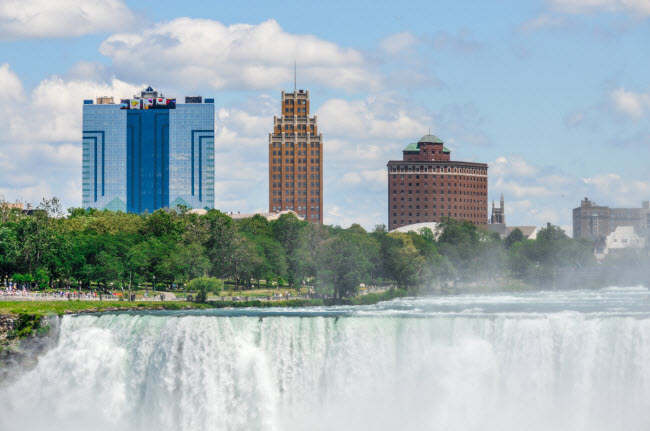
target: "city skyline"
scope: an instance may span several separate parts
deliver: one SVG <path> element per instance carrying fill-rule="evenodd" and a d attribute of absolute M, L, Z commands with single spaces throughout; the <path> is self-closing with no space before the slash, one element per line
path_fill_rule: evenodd
<path fill-rule="evenodd" d="M 296 61 L 298 88 L 310 88 L 313 100 L 311 111 L 326 134 L 324 150 L 324 223 L 347 225 L 356 222 L 367 228 L 386 223 L 386 161 L 429 131 L 444 138 L 458 160 L 488 162 L 490 175 L 488 202 L 506 195 L 509 223 L 543 225 L 548 221 L 571 231 L 571 211 L 584 196 L 611 207 L 632 207 L 650 197 L 650 91 L 645 74 L 650 58 L 639 49 L 650 38 L 649 11 L 641 2 L 558 0 L 508 3 L 507 15 L 485 5 L 464 6 L 442 2 L 415 2 L 405 7 L 379 2 L 369 11 L 359 5 L 345 5 L 349 13 L 340 17 L 339 4 L 311 5 L 288 3 L 248 7 L 194 3 L 107 1 L 102 5 L 80 1 L 78 7 L 63 1 L 49 8 L 47 2 L 28 0 L 0 8 L 1 51 L 0 93 L 4 101 L 0 114 L 0 192 L 6 199 L 39 202 L 41 197 L 58 196 L 66 206 L 81 206 L 81 101 L 105 95 L 130 95 L 150 84 L 173 95 L 204 94 L 215 95 L 216 207 L 224 211 L 266 210 L 268 199 L 268 159 L 265 149 L 281 91 L 293 88 Z M 18 4 L 42 9 L 38 17 L 25 16 Z"/>

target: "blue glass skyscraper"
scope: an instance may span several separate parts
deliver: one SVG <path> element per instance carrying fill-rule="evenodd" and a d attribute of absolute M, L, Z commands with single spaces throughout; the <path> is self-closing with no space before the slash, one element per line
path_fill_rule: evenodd
<path fill-rule="evenodd" d="M 116 105 L 110 97 L 98 98 L 96 104 L 91 100 L 84 101 L 83 112 L 83 193 L 82 197 L 83 207 L 140 213 L 147 211 L 151 212 L 159 208 L 176 208 L 179 204 L 191 208 L 214 209 L 214 100 L 187 96 L 185 104 L 177 104 L 175 99 L 165 99 L 150 87 L 131 99 L 124 99 Z"/>

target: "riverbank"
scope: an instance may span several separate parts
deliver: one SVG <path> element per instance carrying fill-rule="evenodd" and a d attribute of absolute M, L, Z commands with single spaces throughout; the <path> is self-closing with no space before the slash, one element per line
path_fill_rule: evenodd
<path fill-rule="evenodd" d="M 223 300 L 212 300 L 202 303 L 183 301 L 93 301 L 76 300 L 48 301 L 0 301 L 0 315 L 16 315 L 20 314 L 41 315 L 55 314 L 60 316 L 66 314 L 95 313 L 129 311 L 158 310 L 180 310 L 237 307 L 298 307 L 344 305 L 368 305 L 383 301 L 406 296 L 407 292 L 398 288 L 380 293 L 371 293 L 348 299 L 294 299 L 274 301 L 252 300 L 227 301 Z"/>

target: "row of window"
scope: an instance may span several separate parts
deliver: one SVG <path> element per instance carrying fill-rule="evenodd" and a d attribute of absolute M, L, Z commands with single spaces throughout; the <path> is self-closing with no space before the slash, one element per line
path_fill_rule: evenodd
<path fill-rule="evenodd" d="M 273 203 L 282 203 L 283 199 L 280 197 L 276 198 L 273 198 Z M 319 203 L 320 199 L 319 197 L 311 197 L 311 203 L 314 203 L 314 199 L 316 204 L 317 203 Z M 285 197 L 284 200 L 285 203 L 289 202 L 293 203 L 295 198 L 293 198 Z M 299 196 L 298 200 L 299 204 L 300 202 L 307 203 L 309 198 L 300 198 Z M 318 193 L 314 194 L 313 192 L 312 195 L 318 195 Z"/>
<path fill-rule="evenodd" d="M 454 198 L 454 202 L 475 203 L 479 204 L 482 203 L 486 205 L 488 203 L 484 200 L 473 199 L 455 198 Z M 408 202 L 412 202 L 412 197 L 408 197 Z M 420 197 L 416 197 L 416 202 L 420 202 Z M 426 196 L 423 200 L 423 201 L 428 202 L 428 198 Z M 440 202 L 444 202 L 444 197 L 440 198 Z M 399 201 L 403 202 L 406 200 L 402 197 Z M 430 201 L 435 202 L 436 202 L 436 198 L 435 197 Z M 449 202 L 452 202 L 450 197 L 446 200 Z M 396 198 L 393 198 L 393 202 L 396 202 Z"/>
<path fill-rule="evenodd" d="M 314 171 L 318 172 L 320 171 L 320 167 L 321 166 L 317 165 L 315 166 L 311 166 L 310 168 L 311 172 L 315 172 Z M 273 166 L 273 171 L 276 172 L 282 172 L 282 166 Z M 294 166 L 285 166 L 284 169 L 286 171 L 290 171 L 290 172 L 294 171 Z M 307 167 L 299 166 L 298 167 L 297 171 L 307 171 Z"/>
<path fill-rule="evenodd" d="M 299 203 L 305 203 L 305 204 L 309 202 L 314 203 L 320 203 L 320 199 L 321 198 L 317 197 L 316 198 L 312 197 L 311 199 L 307 198 L 298 198 L 297 201 Z M 284 201 L 285 203 L 294 203 L 294 198 L 285 198 Z M 283 201 L 281 198 L 277 198 L 277 203 L 282 203 Z"/>
<path fill-rule="evenodd" d="M 307 148 L 307 143 L 305 142 L 298 142 L 296 146 L 296 147 L 301 148 Z M 310 142 L 310 147 L 313 148 L 319 148 L 319 142 Z M 281 148 L 282 146 L 280 142 L 273 142 L 272 144 L 273 148 Z M 286 142 L 284 147 L 290 148 L 294 148 L 294 143 L 292 142 Z M 281 152 L 279 152 L 278 155 L 281 155 Z"/>
<path fill-rule="evenodd" d="M 308 163 L 306 158 L 299 158 L 297 159 L 293 159 L 296 161 L 292 163 Z M 273 158 L 272 161 L 273 164 L 277 164 L 282 163 L 282 160 L 280 159 Z M 310 163 L 315 163 L 319 164 L 321 159 L 317 158 L 316 159 L 312 158 Z M 291 161 L 293 160 L 288 158 L 284 160 L 286 164 L 289 164 L 293 162 Z"/>
<path fill-rule="evenodd" d="M 401 220 L 399 224 L 401 225 L 417 223 L 423 222 L 427 222 L 429 220 L 424 220 L 416 219 L 415 222 L 413 220 L 409 220 L 405 224 L 405 220 Z M 488 224 L 487 223 L 486 221 L 478 221 L 468 220 L 468 221 L 477 226 L 484 225 Z M 444 221 L 445 217 L 450 217 L 452 217 L 451 213 L 449 213 L 445 216 L 444 213 L 441 213 L 440 220 L 440 222 Z M 398 223 L 395 219 L 392 223 L 392 225 L 397 225 Z M 434 212 L 433 217 L 437 219 L 437 216 Z M 425 212 L 424 216 L 427 217 L 427 215 Z M 453 216 L 456 217 L 456 215 Z"/>
<path fill-rule="evenodd" d="M 308 125 L 304 124 L 297 124 L 296 126 L 295 124 L 295 128 L 299 130 L 306 130 Z M 293 131 L 294 130 L 294 125 L 292 124 L 284 124 L 284 130 L 289 130 Z M 311 124 L 309 128 L 310 128 L 312 133 L 315 126 L 314 124 Z M 278 130 L 282 130 L 283 129 L 282 125 L 277 125 Z"/>
<path fill-rule="evenodd" d="M 440 166 L 422 166 L 418 165 L 414 166 L 411 165 L 407 166 L 391 166 L 391 173 L 420 172 L 430 172 L 453 173 L 461 173 L 479 175 L 487 175 L 487 169 L 477 168 L 460 167 Z"/>
<path fill-rule="evenodd" d="M 460 188 L 485 188 L 485 185 L 478 184 L 464 183 L 460 182 Z M 422 184 L 424 188 L 427 188 L 430 183 L 431 187 L 436 187 L 438 184 L 440 187 L 444 187 L 444 182 L 442 181 L 439 183 L 435 182 L 429 183 L 425 182 Z M 448 182 L 447 185 L 448 189 L 452 187 L 452 183 Z M 400 183 L 400 188 L 404 188 L 406 183 Z M 415 183 L 415 188 L 420 188 L 420 183 Z M 454 183 L 453 188 L 459 188 L 458 183 Z M 392 183 L 392 187 L 397 187 L 397 183 Z M 413 187 L 412 183 L 408 183 L 407 187 Z"/>
<path fill-rule="evenodd" d="M 297 174 L 297 179 L 307 179 L 307 174 Z M 317 174 L 311 174 L 311 179 L 314 180 L 314 179 L 319 180 L 321 175 Z M 277 179 L 281 180 L 282 178 L 281 174 L 273 174 L 273 179 Z M 292 174 L 285 174 L 285 179 L 294 179 L 294 175 Z M 275 188 L 275 182 L 274 184 L 273 182 L 274 186 Z"/>
<path fill-rule="evenodd" d="M 318 137 L 318 136 L 313 129 L 308 133 L 300 133 L 302 132 L 294 133 L 293 131 L 285 132 L 281 132 L 280 130 L 280 133 L 284 133 L 285 138 L 296 138 L 294 137 L 302 138 L 306 138 L 309 136 L 313 139 L 319 138 Z M 277 137 L 281 137 L 276 133 L 275 136 Z"/>
<path fill-rule="evenodd" d="M 460 213 L 460 217 L 463 218 L 475 218 L 480 217 L 482 216 L 476 214 Z M 408 216 L 409 217 L 413 217 L 413 213 L 409 211 Z M 428 217 L 428 213 L 424 211 L 423 215 L 424 217 Z M 435 211 L 433 214 L 432 212 L 432 217 L 437 217 L 437 213 Z M 416 217 L 420 217 L 420 213 L 418 211 L 415 215 Z M 405 213 L 400 213 L 400 217 L 403 218 L 405 215 Z M 393 213 L 393 218 L 397 218 L 397 213 Z M 454 213 L 454 217 L 459 217 L 458 213 Z M 451 212 L 447 212 L 448 216 L 451 216 Z M 441 216 L 444 216 L 444 212 L 441 212 Z"/>
<path fill-rule="evenodd" d="M 462 191 L 455 191 L 453 194 L 450 189 L 447 194 L 462 195 L 483 196 L 487 196 L 485 192 Z M 420 194 L 420 189 L 416 189 L 414 194 Z M 405 195 L 404 190 L 400 190 L 400 195 Z M 408 190 L 408 195 L 413 194 L 413 190 Z M 397 190 L 393 189 L 393 195 L 397 195 Z M 428 190 L 424 190 L 422 194 L 428 194 Z M 437 192 L 436 190 L 432 190 L 432 194 L 436 194 Z M 444 194 L 444 190 L 440 190 L 440 194 Z"/>
<path fill-rule="evenodd" d="M 295 190 L 285 190 L 284 194 L 287 196 L 292 196 L 295 194 Z M 320 194 L 319 190 L 311 190 L 309 194 L 313 196 L 321 195 Z M 303 190 L 298 190 L 297 193 L 299 195 L 307 195 L 307 192 Z M 282 193 L 274 190 L 273 196 L 274 195 L 281 195 Z M 281 202 L 281 198 L 277 198 L 277 202 Z M 276 198 L 274 198 L 273 201 L 276 202 Z"/>
<path fill-rule="evenodd" d="M 461 210 L 478 211 L 482 211 L 481 208 L 472 206 L 467 206 L 461 205 L 460 208 Z M 419 210 L 420 209 L 420 205 L 416 205 L 414 209 Z M 423 205 L 424 210 L 425 209 L 429 208 L 427 204 Z M 404 210 L 405 209 L 405 205 L 401 205 L 400 209 Z M 393 210 L 397 210 L 397 205 L 393 205 Z M 408 205 L 408 210 L 412 209 L 413 205 Z M 436 209 L 436 205 L 432 205 L 431 207 L 432 209 Z M 458 206 L 454 205 L 454 209 L 459 209 Z M 441 205 L 441 208 L 444 208 L 444 205 Z M 451 205 L 449 205 L 449 209 L 451 209 Z"/>
<path fill-rule="evenodd" d="M 307 187 L 308 183 L 306 182 L 298 182 L 297 185 L 298 188 L 305 187 Z M 284 187 L 290 188 L 288 187 L 293 188 L 295 183 L 291 182 L 286 182 Z M 311 187 L 320 187 L 320 182 L 311 182 Z M 282 183 L 280 182 L 273 182 L 273 187 L 282 187 Z"/>
<path fill-rule="evenodd" d="M 277 151 L 274 150 L 272 154 L 274 156 L 278 155 L 279 156 L 283 155 L 281 150 Z M 292 150 L 285 150 L 285 155 L 294 155 L 294 151 Z M 312 157 L 314 155 L 320 155 L 320 150 L 315 150 L 317 151 L 312 150 L 311 153 Z M 305 151 L 301 150 L 297 151 L 297 155 L 307 155 L 305 149 Z"/>
<path fill-rule="evenodd" d="M 299 113 L 306 113 L 306 108 L 302 108 L 298 107 L 297 109 L 296 107 L 296 112 Z M 294 108 L 285 108 L 285 113 L 294 113 Z"/>
<path fill-rule="evenodd" d="M 306 104 L 307 100 L 306 98 L 304 99 L 290 99 L 288 98 L 284 100 L 285 105 L 286 104 L 290 104 L 291 105 L 295 103 L 296 104 Z"/>

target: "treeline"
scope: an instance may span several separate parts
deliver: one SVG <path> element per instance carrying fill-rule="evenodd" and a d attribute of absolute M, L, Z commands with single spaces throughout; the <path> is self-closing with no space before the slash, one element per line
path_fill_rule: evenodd
<path fill-rule="evenodd" d="M 570 273 L 594 274 L 598 268 L 589 242 L 568 238 L 560 228 L 553 226 L 541 230 L 536 240 L 524 240 L 518 230 L 505 240 L 469 223 L 450 220 L 443 222 L 438 235 L 427 229 L 417 233 L 388 233 L 384 225 L 378 225 L 371 233 L 355 224 L 346 229 L 336 226 L 320 226 L 286 215 L 270 222 L 260 215 L 236 221 L 220 211 L 212 210 L 203 215 L 191 214 L 181 208 L 177 211 L 158 210 L 151 214 L 135 214 L 73 208 L 64 215 L 57 199 L 42 202 L 33 215 L 28 216 L 6 206 L 0 206 L 0 281 L 10 280 L 29 284 L 34 288 L 86 287 L 95 286 L 101 289 L 135 288 L 139 285 L 154 283 L 165 289 L 182 286 L 195 278 L 208 276 L 231 280 L 237 289 L 251 289 L 261 282 L 300 285 L 304 282 L 316 286 L 318 292 L 342 298 L 355 296 L 361 283 L 372 285 L 390 285 L 405 289 L 436 288 L 454 283 L 503 283 L 503 279 L 514 278 L 546 288 L 555 286 Z"/>

